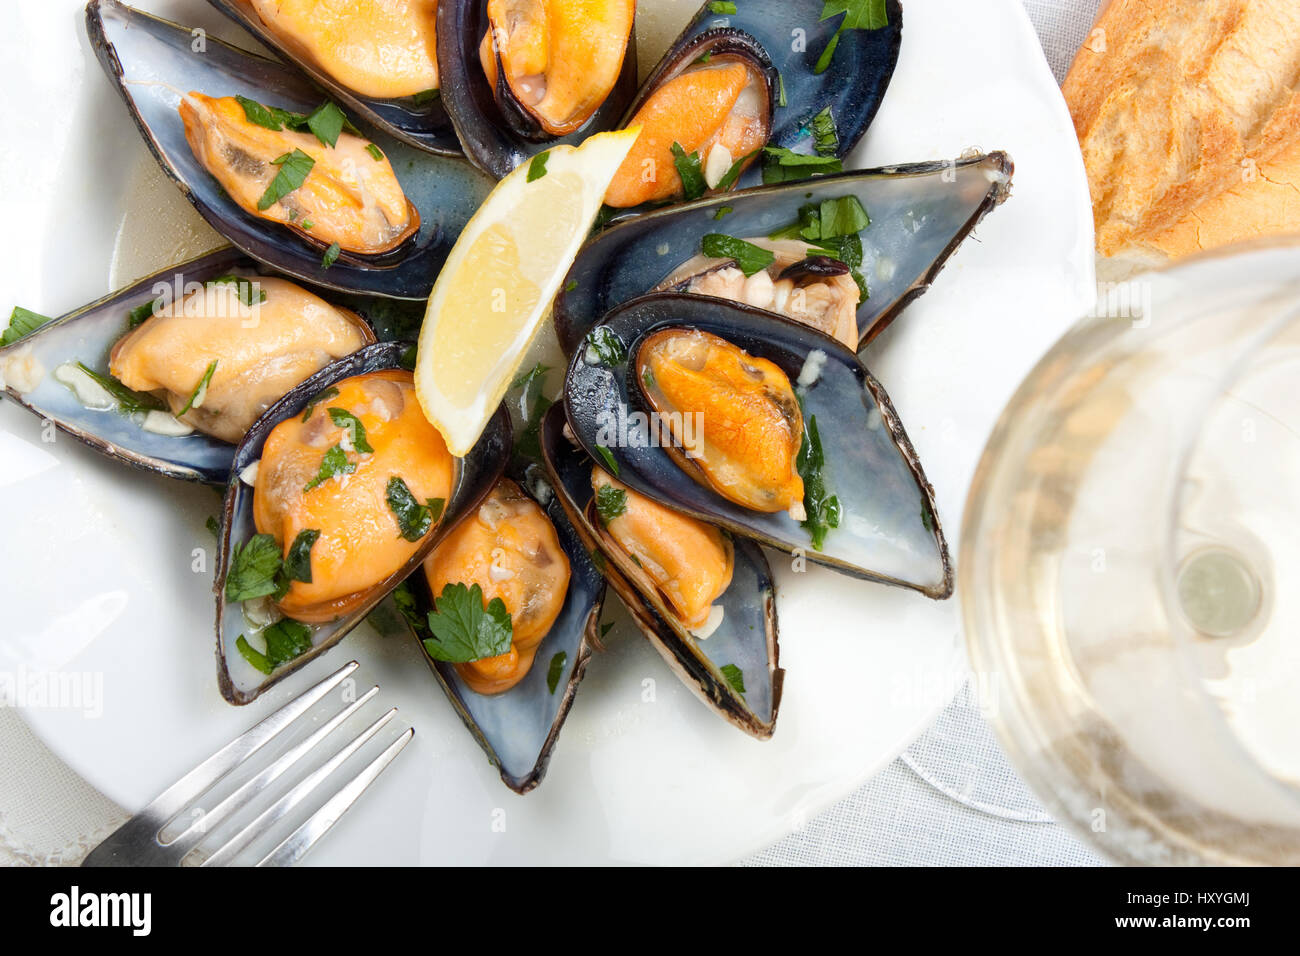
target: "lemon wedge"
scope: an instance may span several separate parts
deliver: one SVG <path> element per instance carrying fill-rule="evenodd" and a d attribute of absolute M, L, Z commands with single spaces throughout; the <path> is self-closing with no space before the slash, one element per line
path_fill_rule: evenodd
<path fill-rule="evenodd" d="M 609 183 L 641 131 L 636 128 L 593 135 L 576 148 L 564 144 L 550 149 L 545 160 L 523 164 L 499 182 L 462 231 L 434 285 L 419 337 L 414 377 L 417 397 L 428 420 L 441 432 L 451 453 L 461 458 L 472 448 L 502 398 L 551 307 L 562 280 L 593 225 Z"/>

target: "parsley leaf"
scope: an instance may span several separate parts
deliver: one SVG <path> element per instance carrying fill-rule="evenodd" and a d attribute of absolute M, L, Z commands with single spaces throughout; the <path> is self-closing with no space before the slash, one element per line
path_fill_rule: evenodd
<path fill-rule="evenodd" d="M 281 596 L 286 586 L 279 578 L 282 567 L 281 551 L 271 534 L 256 534 L 241 546 L 237 545 L 232 546 L 230 565 L 225 584 L 226 601 L 234 603 L 271 595 Z"/>
<path fill-rule="evenodd" d="M 312 398 L 305 406 L 301 421 L 305 422 L 309 420 L 316 407 L 321 403 L 337 396 L 341 393 L 336 387 L 331 386 Z"/>
<path fill-rule="evenodd" d="M 535 462 L 541 461 L 540 429 L 543 418 L 554 402 L 542 393 L 549 366 L 538 363 L 532 369 L 516 378 L 510 388 L 522 388 L 517 407 L 521 418 L 525 423 L 515 444 L 514 453 L 519 458 Z"/>
<path fill-rule="evenodd" d="M 712 0 L 709 5 L 709 9 L 711 13 L 722 15 L 731 15 L 737 12 L 736 3 L 731 0 Z"/>
<path fill-rule="evenodd" d="M 620 473 L 618 464 L 611 452 L 607 447 L 597 444 L 596 449 L 604 461 L 607 467 L 616 478 Z"/>
<path fill-rule="evenodd" d="M 251 307 L 267 301 L 267 294 L 253 281 L 245 277 L 231 274 L 209 279 L 205 285 L 234 284 L 238 297 L 245 306 Z"/>
<path fill-rule="evenodd" d="M 409 541 L 417 541 L 425 535 L 433 524 L 441 515 L 445 502 L 443 498 L 429 498 L 426 504 L 420 504 L 401 477 L 393 476 L 388 481 L 386 491 L 387 504 L 397 520 L 400 536 Z"/>
<path fill-rule="evenodd" d="M 762 175 L 764 185 L 803 180 L 819 175 L 842 172 L 842 161 L 833 156 L 815 156 L 796 153 L 783 147 L 770 147 L 764 147 L 765 159 Z"/>
<path fill-rule="evenodd" d="M 338 138 L 346 125 L 350 125 L 341 109 L 331 101 L 326 101 L 308 116 L 306 122 L 308 127 L 321 143 L 332 148 L 336 146 Z"/>
<path fill-rule="evenodd" d="M 586 351 L 586 359 L 591 364 L 617 365 L 625 356 L 626 350 L 624 344 L 612 330 L 606 326 L 601 325 L 594 328 L 587 336 Z"/>
<path fill-rule="evenodd" d="M 429 634 L 428 624 L 424 614 L 420 611 L 418 601 L 408 581 L 402 581 L 392 592 L 393 603 L 412 628 L 421 639 L 427 638 Z"/>
<path fill-rule="evenodd" d="M 606 527 L 613 520 L 627 512 L 626 491 L 607 484 L 601 486 L 596 495 L 596 508 L 602 522 Z"/>
<path fill-rule="evenodd" d="M 194 408 L 202 405 L 208 387 L 218 364 L 218 360 L 214 359 L 207 367 L 199 382 L 184 406 L 176 414 L 177 418 Z"/>
<path fill-rule="evenodd" d="M 352 413 L 344 408 L 336 407 L 329 407 L 328 413 L 334 425 L 347 431 L 352 445 L 358 453 L 371 454 L 375 451 L 368 441 L 366 430 L 362 422 Z"/>
<path fill-rule="evenodd" d="M 325 452 L 318 473 L 304 488 L 304 492 L 309 491 L 326 481 L 340 475 L 353 473 L 356 469 L 356 464 L 348 459 L 346 454 L 337 443 Z"/>
<path fill-rule="evenodd" d="M 720 669 L 729 686 L 736 692 L 742 695 L 746 693 L 746 689 L 743 678 L 743 672 L 737 665 L 731 664 L 725 664 Z"/>
<path fill-rule="evenodd" d="M 830 106 L 826 106 L 814 116 L 810 124 L 814 140 L 814 148 L 817 154 L 824 156 L 833 156 L 837 153 L 840 143 L 836 126 Z"/>
<path fill-rule="evenodd" d="M 839 526 L 841 514 L 841 506 L 837 497 L 829 494 L 824 474 L 825 460 L 815 415 L 808 418 L 801 447 L 797 457 L 797 469 L 805 484 L 804 505 L 807 517 L 800 524 L 810 533 L 814 550 L 821 551 L 827 534 L 830 530 Z"/>
<path fill-rule="evenodd" d="M 31 311 L 21 307 L 15 307 L 11 314 L 8 326 L 0 337 L 0 347 L 7 346 L 28 335 L 47 322 L 51 321 L 51 318 Z"/>
<path fill-rule="evenodd" d="M 129 414 L 154 410 L 163 411 L 166 407 L 163 401 L 148 393 L 134 391 L 116 379 L 93 370 L 79 361 L 78 367 L 109 393 L 116 400 L 121 411 Z"/>
<path fill-rule="evenodd" d="M 567 652 L 561 651 L 555 654 L 551 659 L 548 669 L 547 678 L 547 683 L 550 694 L 554 694 L 563 673 L 564 668 L 567 662 Z"/>
<path fill-rule="evenodd" d="M 823 9 L 819 20 L 824 21 L 842 13 L 846 14 L 826 48 L 819 57 L 814 68 L 814 73 L 821 74 L 827 69 L 838 44 L 841 33 L 848 29 L 879 29 L 888 25 L 886 0 L 823 0 Z"/>
<path fill-rule="evenodd" d="M 304 654 L 312 647 L 311 628 L 297 621 L 284 618 L 267 627 L 261 634 L 266 646 L 265 653 L 258 652 L 241 634 L 237 640 L 236 645 L 242 656 L 253 666 L 268 676 L 275 668 Z"/>
<path fill-rule="evenodd" d="M 546 166 L 549 155 L 549 151 L 545 151 L 535 155 L 530 162 L 528 171 L 526 181 L 530 183 L 545 176 L 547 172 Z"/>
<path fill-rule="evenodd" d="M 715 212 L 713 217 L 715 221 L 720 220 L 733 211 L 733 206 L 723 205 Z"/>
<path fill-rule="evenodd" d="M 310 557 L 312 548 L 322 532 L 316 529 L 304 529 L 298 533 L 291 545 L 283 563 L 284 576 L 287 580 L 308 583 L 312 583 L 312 575 Z"/>
<path fill-rule="evenodd" d="M 303 185 L 304 181 L 315 165 L 315 160 L 305 152 L 295 148 L 291 153 L 284 154 L 271 162 L 281 168 L 258 202 L 257 209 L 263 212 Z"/>
<path fill-rule="evenodd" d="M 160 297 L 149 301 L 128 311 L 128 328 L 133 329 L 137 327 L 155 314 L 162 308 L 164 303 Z"/>
<path fill-rule="evenodd" d="M 694 200 L 705 194 L 708 188 L 702 170 L 700 157 L 698 152 L 686 153 L 683 147 L 677 142 L 672 142 L 671 149 L 675 166 L 683 185 L 685 200 Z"/>
<path fill-rule="evenodd" d="M 772 252 L 741 239 L 722 234 L 712 233 L 703 236 L 702 247 L 703 254 L 712 258 L 732 259 L 745 276 L 751 276 L 773 264 L 776 258 Z"/>
<path fill-rule="evenodd" d="M 341 252 L 341 245 L 335 240 L 326 250 L 322 257 L 321 264 L 321 268 L 326 270 L 332 267 L 337 260 Z"/>
<path fill-rule="evenodd" d="M 507 653 L 510 649 L 513 630 L 510 616 L 501 598 L 493 598 L 484 608 L 483 591 L 477 583 L 468 588 L 462 583 L 448 583 L 435 601 L 435 610 L 428 614 L 428 623 L 432 636 L 423 642 L 427 652 L 433 659 L 453 663 L 466 663 Z"/>
<path fill-rule="evenodd" d="M 370 143 L 365 146 L 366 150 L 376 162 L 384 161 L 385 156 L 381 149 L 375 143 Z"/>

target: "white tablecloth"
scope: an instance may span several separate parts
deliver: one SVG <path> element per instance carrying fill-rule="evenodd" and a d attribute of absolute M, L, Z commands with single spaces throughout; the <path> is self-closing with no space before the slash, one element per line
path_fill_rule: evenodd
<path fill-rule="evenodd" d="M 1046 814 L 1009 766 L 979 713 L 962 694 L 906 753 L 871 781 L 795 833 L 745 862 L 755 865 L 856 864 L 1093 865 L 1104 862 Z M 83 780 L 38 742 L 15 711 L 0 707 L 0 864 L 73 864 L 126 818 L 124 812 Z M 1102 0 L 1022 0 L 1059 82 L 1086 36 Z"/>

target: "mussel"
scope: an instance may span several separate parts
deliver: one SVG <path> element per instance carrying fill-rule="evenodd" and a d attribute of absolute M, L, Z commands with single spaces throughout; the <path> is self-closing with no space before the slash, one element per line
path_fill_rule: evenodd
<path fill-rule="evenodd" d="M 390 252 L 415 234 L 420 224 L 419 213 L 406 197 L 387 157 L 370 141 L 346 131 L 339 131 L 332 146 L 314 133 L 289 130 L 262 105 L 231 96 L 212 97 L 193 90 L 182 97 L 178 110 L 191 152 L 245 213 L 288 227 L 323 250 L 330 248 L 366 256 Z"/>
<path fill-rule="evenodd" d="M 749 306 L 693 295 L 658 293 L 627 302 L 611 311 L 571 358 L 565 384 L 565 411 L 574 436 L 588 456 L 607 463 L 621 483 L 671 508 L 744 537 L 855 576 L 916 589 L 935 599 L 951 595 L 952 571 L 931 488 L 884 389 L 848 349 L 807 326 Z M 686 383 L 663 390 L 664 399 L 652 395 L 670 369 L 650 364 L 650 382 L 645 380 L 646 357 L 665 341 L 673 347 L 666 354 L 681 366 L 670 373 Z M 793 397 L 779 387 L 769 392 L 773 365 L 793 387 Z M 684 425 L 694 416 L 703 420 L 692 443 L 685 442 Z M 701 374 L 693 367 L 707 368 L 714 353 L 725 374 Z M 801 487 L 803 509 L 780 507 Z M 785 469 L 794 441 L 798 441 L 794 477 Z"/>
<path fill-rule="evenodd" d="M 683 470 L 726 498 L 749 509 L 767 513 L 785 511 L 798 522 L 807 518 L 803 503 L 805 488 L 796 463 L 804 441 L 804 425 L 798 400 L 787 375 L 773 362 L 749 354 L 719 336 L 693 328 L 664 328 L 643 339 L 631 364 L 632 377 L 646 403 L 668 434 L 662 446 Z"/>
<path fill-rule="evenodd" d="M 151 315 L 115 343 L 109 357 L 109 374 L 133 391 L 159 394 L 177 419 L 203 433 L 236 444 L 262 414 L 292 388 L 332 362 L 375 342 L 373 330 L 353 311 L 333 305 L 295 283 L 281 278 L 227 274 L 207 283 L 179 300 L 154 308 Z"/>
<path fill-rule="evenodd" d="M 341 117 L 298 71 L 110 0 L 91 0 L 87 7 L 87 28 L 91 45 L 160 165 L 213 227 L 246 253 L 287 275 L 337 290 L 406 299 L 425 299 L 457 235 L 490 189 L 491 181 L 463 160 L 428 154 L 357 124 L 358 138 L 343 124 L 334 148 L 325 147 Z M 194 108 L 193 134 L 201 148 L 193 151 L 181 116 L 182 103 Z M 337 213 L 358 230 L 343 228 L 327 241 L 323 224 Z M 190 90 L 214 98 L 216 115 L 206 120 Z M 285 152 L 268 155 L 269 141 L 281 142 L 304 138 Z M 310 119 L 322 109 L 331 121 L 313 131 Z M 310 210 L 292 208 L 296 200 L 314 198 Z M 392 184 L 399 180 L 404 200 L 399 200 Z M 200 159 L 205 155 L 222 181 Z"/>
<path fill-rule="evenodd" d="M 577 349 L 590 329 L 615 306 L 653 290 L 685 291 L 731 298 L 793 317 L 849 345 L 864 348 L 916 297 L 927 289 L 952 254 L 983 218 L 1009 196 L 1013 166 L 1007 154 L 997 152 L 965 159 L 864 170 L 712 197 L 619 221 L 589 241 L 573 264 L 553 308 L 557 333 L 566 353 Z M 849 267 L 806 225 L 825 204 L 855 201 L 869 219 L 857 236 L 862 259 L 855 267 L 864 287 L 855 305 L 856 331 L 850 335 L 846 301 L 853 298 L 847 279 L 858 285 Z M 741 239 L 770 253 L 770 261 L 753 270 L 736 297 L 727 268 L 734 259 L 704 253 L 708 236 Z M 783 277 L 805 290 L 805 299 L 779 298 L 777 286 Z M 783 264 L 802 249 L 804 258 Z"/>
<path fill-rule="evenodd" d="M 748 734 L 761 739 L 770 738 L 775 728 L 784 675 L 779 665 L 778 628 L 771 572 L 759 546 L 663 505 L 612 476 L 566 437 L 566 410 L 558 403 L 544 417 L 539 438 L 544 466 L 559 501 L 588 549 L 599 556 L 600 571 L 670 669 L 711 709 Z"/>
<path fill-rule="evenodd" d="M 460 153 L 459 145 L 440 96 L 440 80 L 436 56 L 437 0 L 209 0 L 218 8 L 287 60 L 293 62 L 348 109 L 402 141 L 431 152 L 454 156 Z"/>
<path fill-rule="evenodd" d="M 512 479 L 501 479 L 481 503 L 467 513 L 425 561 L 423 577 L 410 585 L 413 612 L 407 615 L 433 671 L 458 713 L 500 772 L 502 780 L 515 792 L 526 793 L 539 783 L 598 639 L 597 634 L 605 583 L 545 481 L 534 478 L 523 483 L 540 495 L 536 499 Z M 439 639 L 432 626 L 443 614 L 454 614 L 468 598 L 480 601 L 485 614 L 505 615 L 510 624 L 509 649 L 490 657 L 467 661 Z"/>
<path fill-rule="evenodd" d="M 695 157 L 706 185 L 711 189 L 732 187 L 755 160 L 771 136 L 777 93 L 777 74 L 763 48 L 749 35 L 731 28 L 709 31 L 674 49 L 672 64 L 657 73 L 654 84 L 640 94 L 624 126 L 642 126 L 641 134 L 611 182 L 605 196 L 606 206 L 626 208 L 683 197 L 685 187 L 676 160 L 682 155 Z"/>
<path fill-rule="evenodd" d="M 479 49 L 480 64 L 489 83 L 493 88 L 504 119 L 523 137 L 544 139 L 565 136 L 581 128 L 604 102 L 618 81 L 631 38 L 637 0 L 488 0 L 486 11 L 487 23 Z"/>
<path fill-rule="evenodd" d="M 773 255 L 772 264 L 747 275 L 734 258 L 723 258 L 698 255 L 686 261 L 650 291 L 673 291 L 724 298 L 778 313 L 806 324 L 854 349 L 858 348 L 857 313 L 862 294 L 847 264 L 818 250 L 809 243 L 798 240 L 771 240 L 764 237 L 749 237 L 746 242 Z"/>
<path fill-rule="evenodd" d="M 478 445 L 463 459 L 453 459 L 415 402 L 412 375 L 398 366 L 408 343 L 382 343 L 368 347 L 322 370 L 283 397 L 251 428 L 236 452 L 221 521 L 221 551 L 216 574 L 218 683 L 225 699 L 242 705 L 337 642 L 423 561 L 448 529 L 479 502 L 500 475 L 510 454 L 510 427 L 504 411 L 491 421 Z"/>
<path fill-rule="evenodd" d="M 238 442 L 256 418 L 291 389 L 326 366 L 376 340 L 368 317 L 380 318 L 381 334 L 390 338 L 401 332 L 390 319 L 396 312 L 386 301 L 344 296 L 277 277 L 236 250 L 229 247 L 164 270 L 45 325 L 0 353 L 0 379 L 10 398 L 105 455 L 167 476 L 225 485 Z"/>
<path fill-rule="evenodd" d="M 558 143 L 576 144 L 587 135 L 613 128 L 635 92 L 636 64 L 634 32 L 635 0 L 440 0 L 438 12 L 438 54 L 444 102 L 467 157 L 498 179 L 542 150 Z"/>

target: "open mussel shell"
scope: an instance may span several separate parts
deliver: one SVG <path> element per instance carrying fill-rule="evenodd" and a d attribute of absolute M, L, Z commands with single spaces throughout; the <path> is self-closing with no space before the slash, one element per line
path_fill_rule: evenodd
<path fill-rule="evenodd" d="M 272 30 L 267 27 L 249 0 L 208 0 L 212 5 L 238 23 L 279 56 L 297 66 L 317 84 L 329 92 L 332 98 L 352 114 L 381 129 L 404 143 L 441 155 L 456 156 L 461 154 L 460 146 L 440 95 L 425 100 L 415 97 L 380 99 L 365 96 L 344 86 L 309 60 L 297 54 Z"/>
<path fill-rule="evenodd" d="M 858 308 L 859 349 L 865 346 L 889 324 L 911 300 L 925 292 L 954 251 L 989 211 L 1008 198 L 1014 166 L 1004 152 L 949 162 L 933 162 L 851 172 L 709 198 L 653 212 L 615 224 L 588 242 L 578 255 L 554 304 L 554 323 L 563 349 L 571 353 L 595 324 L 613 307 L 650 291 L 681 264 L 700 253 L 703 235 L 717 232 L 740 238 L 764 237 L 797 221 L 801 207 L 850 195 L 857 197 L 872 221 L 861 235 L 865 259 L 861 268 L 871 294 Z M 732 209 L 719 220 L 715 217 L 723 206 Z"/>
<path fill-rule="evenodd" d="M 637 70 L 635 28 L 630 36 L 619 79 L 603 103 L 578 130 L 560 138 L 526 133 L 521 108 L 501 105 L 481 66 L 478 47 L 488 25 L 487 0 L 439 0 L 437 16 L 437 44 L 442 98 L 466 156 L 480 168 L 499 179 L 538 153 L 559 144 L 578 145 L 590 134 L 614 129 L 636 91 Z"/>
<path fill-rule="evenodd" d="M 107 74 L 117 87 L 154 157 L 210 225 L 248 254 L 290 276 L 333 289 L 406 299 L 426 299 L 442 264 L 463 227 L 491 188 L 491 181 L 463 160 L 431 155 L 378 132 L 365 131 L 389 159 L 406 196 L 419 212 L 420 230 L 395 250 L 379 258 L 342 254 L 330 268 L 323 268 L 322 248 L 284 226 L 256 217 L 242 209 L 196 159 L 188 144 L 177 108 L 181 93 L 194 90 L 215 96 L 242 95 L 271 106 L 309 114 L 327 98 L 296 70 L 205 36 L 201 51 L 189 29 L 110 0 L 91 0 L 86 13 L 89 40 Z"/>
<path fill-rule="evenodd" d="M 437 523 L 404 566 L 371 590 L 366 600 L 338 620 L 313 626 L 312 649 L 266 675 L 247 662 L 236 647 L 237 638 L 249 630 L 241 604 L 225 602 L 225 586 L 232 546 L 246 542 L 257 533 L 253 517 L 253 489 L 240 479 L 240 473 L 261 458 L 263 445 L 276 424 L 302 413 L 305 406 L 324 390 L 343 379 L 362 374 L 401 367 L 401 358 L 411 343 L 389 342 L 369 346 L 323 369 L 287 394 L 259 419 L 236 450 L 222 512 L 219 555 L 214 586 L 216 598 L 215 630 L 219 688 L 224 698 L 236 706 L 249 703 L 274 684 L 334 646 L 366 617 L 383 598 L 420 566 L 425 557 L 459 519 L 476 507 L 502 474 L 511 454 L 512 440 L 508 413 L 502 408 L 490 420 L 478 442 L 466 457 L 458 460 L 450 496 Z"/>
<path fill-rule="evenodd" d="M 771 572 L 759 546 L 743 538 L 734 540 L 734 568 L 732 582 L 717 602 L 724 608 L 720 624 L 706 639 L 697 638 L 676 619 L 659 594 L 639 591 L 627 573 L 629 558 L 616 548 L 607 547 L 593 522 L 591 472 L 594 461 L 564 435 L 566 419 L 562 406 L 551 407 L 543 422 L 540 439 L 544 467 L 559 500 L 587 550 L 600 555 L 601 571 L 640 628 L 671 669 L 707 706 L 747 733 L 764 740 L 774 732 L 782 691 L 784 672 L 779 666 L 778 629 Z M 739 668 L 745 689 L 743 694 L 728 681 L 721 668 L 729 665 Z"/>
<path fill-rule="evenodd" d="M 611 335 L 621 344 L 622 359 L 607 365 L 588 348 L 579 348 L 571 359 L 565 383 L 565 409 L 572 432 L 590 457 L 612 456 L 620 481 L 664 504 L 742 536 L 856 577 L 915 589 L 937 600 L 952 595 L 952 569 L 930 484 L 886 392 L 850 350 L 811 328 L 762 310 L 703 296 L 661 293 L 629 301 L 608 314 L 601 326 L 606 343 Z M 699 483 L 675 464 L 666 449 L 651 442 L 647 418 L 651 410 L 627 374 L 642 341 L 657 330 L 681 327 L 709 332 L 753 355 L 773 361 L 795 384 L 807 366 L 818 371 L 814 382 L 799 388 L 805 422 L 816 417 L 826 462 L 824 473 L 830 494 L 838 497 L 843 515 L 817 551 L 808 531 L 785 512 L 761 513 L 737 504 Z M 611 427 L 621 439 L 611 446 L 598 440 Z"/>
<path fill-rule="evenodd" d="M 775 109 L 767 144 L 805 153 L 813 153 L 811 119 L 828 108 L 836 126 L 838 145 L 829 153 L 842 159 L 856 146 L 878 112 L 893 74 L 901 46 L 902 10 L 898 0 L 886 0 L 888 26 L 873 30 L 849 29 L 839 34 L 834 52 L 824 72 L 816 72 L 817 61 L 836 33 L 841 17 L 818 20 L 805 6 L 785 0 L 746 0 L 736 3 L 736 13 L 715 13 L 707 1 L 670 47 L 643 84 L 618 125 L 627 126 L 643 104 L 664 81 L 698 59 L 730 45 L 758 47 L 762 54 L 758 64 L 773 75 L 772 99 Z M 736 187 L 742 189 L 761 183 L 762 161 L 757 161 L 740 176 Z"/>
<path fill-rule="evenodd" d="M 534 480 L 520 480 L 520 486 L 533 494 L 553 524 L 570 564 L 571 574 L 566 599 L 560 613 L 538 648 L 532 668 L 520 683 L 499 695 L 481 695 L 470 689 L 452 664 L 433 660 L 421 647 L 421 652 L 457 712 L 510 789 L 523 795 L 539 785 L 598 640 L 598 630 L 606 583 L 592 561 L 591 552 L 570 523 L 560 503 L 547 485 Z M 434 608 L 426 577 L 419 573 L 410 585 L 421 617 Z M 553 690 L 550 683 L 552 661 L 561 662 Z M 475 520 L 471 510 L 462 520 Z"/>

